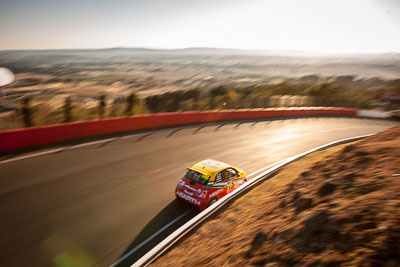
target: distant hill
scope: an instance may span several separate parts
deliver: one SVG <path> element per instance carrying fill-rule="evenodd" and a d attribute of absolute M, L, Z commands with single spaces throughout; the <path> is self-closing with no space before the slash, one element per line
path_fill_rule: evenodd
<path fill-rule="evenodd" d="M 343 75 L 351 75 L 361 78 L 377 77 L 387 79 L 393 79 L 400 78 L 400 53 L 372 54 L 324 54 L 295 51 L 246 50 L 218 48 L 197 47 L 178 49 L 161 49 L 114 47 L 115 48 L 93 49 L 38 50 L 6 50 L 0 51 L 0 66 L 7 67 L 18 73 L 24 72 L 45 73 L 70 73 L 79 70 L 98 70 L 114 72 L 115 70 L 124 71 L 123 66 L 127 67 L 125 71 L 134 68 L 142 68 L 146 72 L 156 69 L 161 70 L 160 65 L 164 71 L 180 72 L 184 69 L 189 75 L 197 75 L 202 72 L 207 76 L 214 76 L 217 72 L 225 77 L 240 76 L 244 78 L 269 78 L 273 77 L 286 78 L 294 78 L 306 75 L 334 76 Z"/>

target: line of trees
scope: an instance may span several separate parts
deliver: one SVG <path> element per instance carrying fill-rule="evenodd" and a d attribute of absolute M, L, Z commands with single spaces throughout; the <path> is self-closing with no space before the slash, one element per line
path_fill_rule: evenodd
<path fill-rule="evenodd" d="M 21 117 L 21 121 L 23 122 L 23 127 L 29 127 L 37 125 L 43 125 L 43 116 L 47 113 L 47 117 L 54 120 L 54 122 L 70 122 L 79 120 L 111 117 L 114 116 L 129 116 L 135 114 L 134 109 L 141 99 L 133 92 L 125 98 L 125 107 L 118 105 L 110 107 L 111 112 L 107 112 L 107 98 L 105 94 L 101 94 L 98 98 L 98 103 L 96 108 L 91 110 L 92 112 L 82 114 L 82 108 L 73 104 L 73 99 L 71 96 L 65 97 L 61 110 L 51 110 L 50 108 L 43 104 L 36 106 L 32 106 L 32 97 L 25 97 L 20 100 L 20 109 L 16 111 L 17 116 Z M 112 112 L 116 109 L 124 111 L 118 113 Z"/>
<path fill-rule="evenodd" d="M 123 116 L 146 113 L 173 112 L 196 110 L 231 109 L 248 108 L 263 108 L 281 106 L 336 106 L 358 108 L 368 108 L 378 93 L 400 93 L 400 80 L 389 88 L 370 90 L 354 87 L 337 82 L 327 82 L 319 84 L 309 83 L 301 83 L 293 84 L 284 82 L 279 84 L 269 85 L 258 85 L 242 87 L 218 86 L 208 90 L 198 88 L 182 91 L 175 91 L 141 98 L 134 92 L 125 97 L 120 98 L 112 104 L 108 103 L 106 94 L 101 94 L 98 98 L 97 108 L 86 108 L 74 103 L 71 96 L 66 98 L 61 109 L 55 110 L 43 104 L 32 107 L 32 98 L 28 97 L 21 100 L 20 109 L 7 118 L 8 122 L 19 121 L 19 123 L 14 123 L 15 127 L 10 128 L 26 127 L 63 122 L 101 118 Z M 292 96 L 297 96 L 303 100 L 296 102 Z"/>

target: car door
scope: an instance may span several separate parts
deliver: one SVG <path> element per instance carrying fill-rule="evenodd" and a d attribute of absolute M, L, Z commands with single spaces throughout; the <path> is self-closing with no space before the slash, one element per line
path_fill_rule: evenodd
<path fill-rule="evenodd" d="M 219 173 L 221 173 L 222 181 L 226 186 L 226 193 L 228 193 L 234 189 L 234 181 L 233 177 L 234 178 L 232 170 L 232 168 L 228 168 L 223 170 Z"/>
<path fill-rule="evenodd" d="M 227 168 L 226 171 L 227 171 L 229 175 L 229 179 L 227 180 L 228 188 L 228 192 L 232 191 L 233 190 L 237 187 L 236 184 L 238 177 L 238 171 L 233 168 Z"/>

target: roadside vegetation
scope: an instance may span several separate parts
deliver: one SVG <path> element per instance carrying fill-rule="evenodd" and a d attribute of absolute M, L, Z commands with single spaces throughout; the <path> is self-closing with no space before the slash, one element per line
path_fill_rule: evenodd
<path fill-rule="evenodd" d="M 400 90 L 400 80 L 393 80 L 384 87 L 366 89 L 346 80 L 336 79 L 320 83 L 311 82 L 293 83 L 287 81 L 277 84 L 254 85 L 244 86 L 222 85 L 211 88 L 197 88 L 186 90 L 179 90 L 145 97 L 141 97 L 135 92 L 119 97 L 110 99 L 103 93 L 95 100 L 93 105 L 89 107 L 73 96 L 69 96 L 64 99 L 64 103 L 55 108 L 43 101 L 39 101 L 43 96 L 24 97 L 20 99 L 19 108 L 12 111 L 0 118 L 0 129 L 9 129 L 33 126 L 47 125 L 51 124 L 112 117 L 127 116 L 138 114 L 209 110 L 253 108 L 296 107 L 319 106 L 361 108 L 373 108 L 379 100 L 375 97 L 380 94 L 398 94 Z M 398 102 L 393 103 L 393 107 L 398 106 Z"/>

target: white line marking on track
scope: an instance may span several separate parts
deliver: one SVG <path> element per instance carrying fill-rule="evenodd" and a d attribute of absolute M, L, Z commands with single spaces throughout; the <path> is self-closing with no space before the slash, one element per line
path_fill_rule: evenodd
<path fill-rule="evenodd" d="M 188 210 L 176 218 L 160 229 L 152 235 L 137 246 L 125 254 L 114 263 L 111 265 L 110 266 L 110 267 L 114 267 L 123 261 L 132 254 L 139 249 L 149 242 L 151 240 L 162 232 L 170 226 L 185 216 L 194 209 L 190 209 Z"/>
<path fill-rule="evenodd" d="M 10 162 L 21 160 L 38 156 L 40 156 L 55 153 L 63 151 L 81 147 L 103 143 L 115 140 L 117 138 L 109 138 L 111 139 L 107 139 L 96 141 L 85 143 L 80 144 L 71 146 L 67 146 L 51 150 L 40 152 L 28 155 L 17 157 L 6 160 L 0 161 L 0 164 L 4 164 Z"/>
<path fill-rule="evenodd" d="M 61 151 L 65 149 L 64 147 L 61 148 L 48 151 L 41 152 L 30 155 L 27 155 L 14 158 L 6 160 L 0 161 L 0 164 L 4 164 L 6 163 L 15 161 L 29 158 L 37 156 L 46 155 L 46 154 L 55 153 Z"/>
<path fill-rule="evenodd" d="M 97 141 L 88 142 L 76 145 L 70 146 L 66 146 L 46 151 L 36 153 L 28 155 L 17 157 L 1 161 L 0 160 L 0 164 L 3 164 L 11 162 L 30 158 L 59 152 L 72 149 L 89 146 L 91 145 L 100 144 L 116 140 L 117 139 L 126 139 L 131 138 L 142 135 L 144 135 L 147 133 L 140 133 L 136 134 L 129 134 L 121 137 L 117 137 L 99 140 Z M 175 130 L 177 128 L 171 128 L 169 129 L 165 129 L 150 131 L 153 134 L 162 133 Z M 190 126 L 186 127 L 190 129 Z"/>

